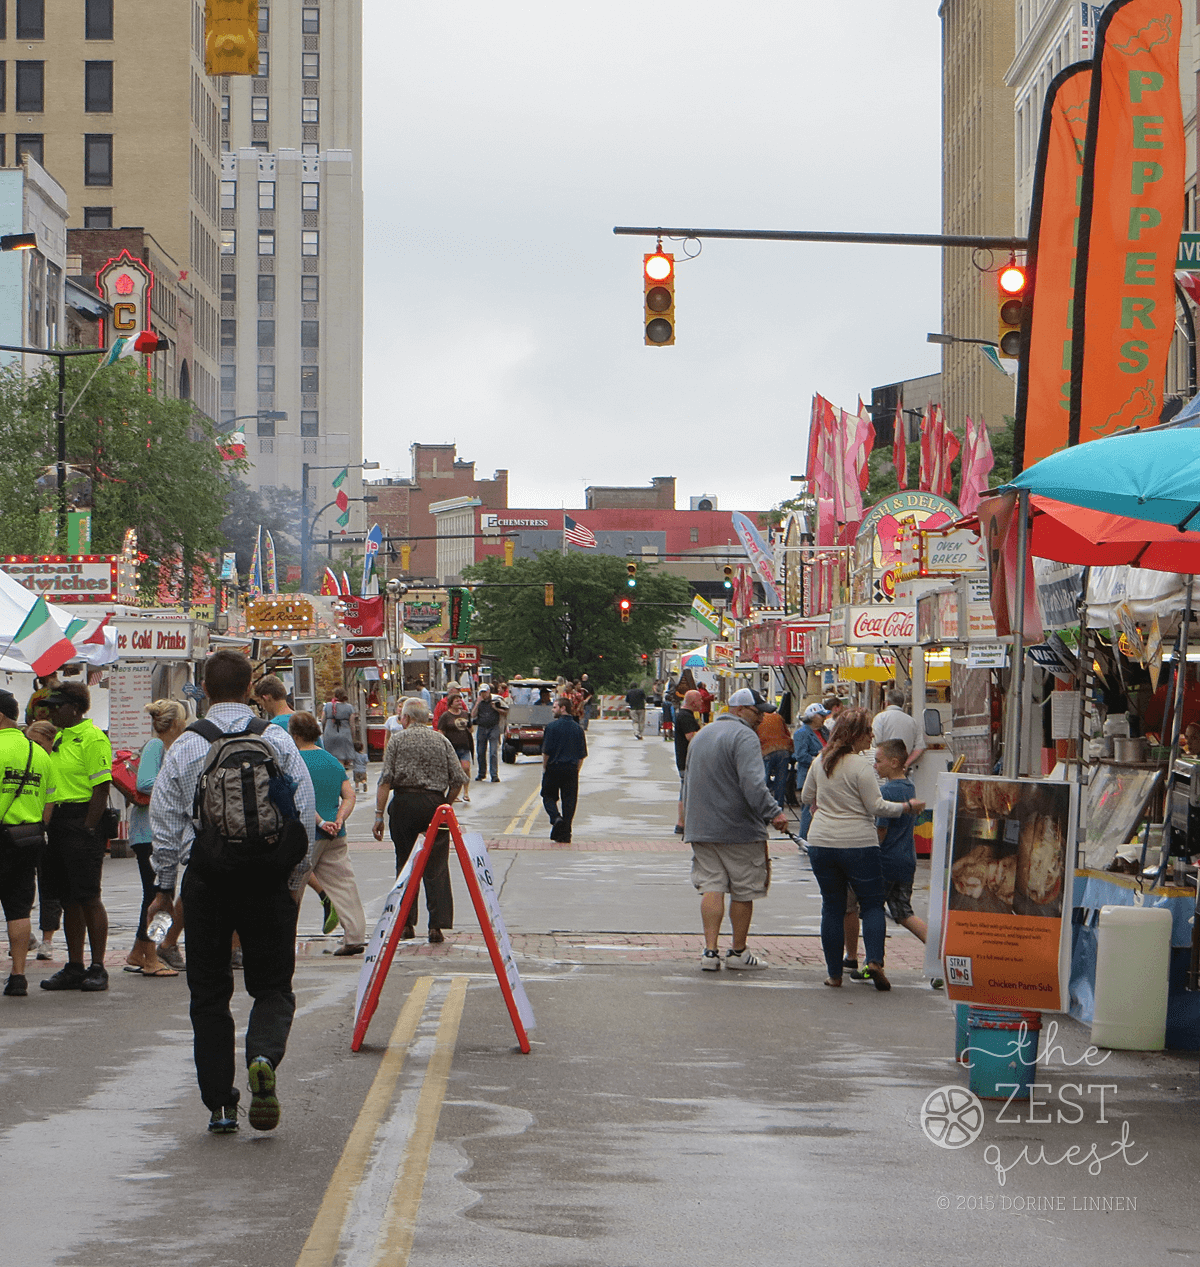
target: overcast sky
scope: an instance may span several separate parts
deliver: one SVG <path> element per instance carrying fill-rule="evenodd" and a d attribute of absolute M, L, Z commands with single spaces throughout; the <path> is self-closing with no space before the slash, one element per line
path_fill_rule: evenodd
<path fill-rule="evenodd" d="M 940 218 L 940 28 L 933 2 L 764 0 L 745 6 L 698 0 L 685 4 L 531 0 L 404 3 L 364 0 L 365 454 L 396 474 L 409 475 L 411 442 L 452 442 L 483 477 L 508 467 L 511 506 L 582 506 L 586 484 L 647 484 L 653 475 L 675 475 L 681 508 L 692 494 L 716 494 L 722 507 L 764 508 L 795 492 L 787 476 L 803 471 L 810 398 L 815 390 L 850 410 L 872 386 L 937 371 L 939 357 L 924 335 L 940 328 L 940 252 L 930 249 L 707 241 L 700 258 L 677 267 L 675 346 L 649 349 L 642 341 L 641 256 L 654 242 L 612 235 L 614 224 L 937 232 Z"/>

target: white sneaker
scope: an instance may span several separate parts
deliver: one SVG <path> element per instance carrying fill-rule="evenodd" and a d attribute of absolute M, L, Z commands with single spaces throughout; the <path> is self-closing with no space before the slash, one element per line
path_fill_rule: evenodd
<path fill-rule="evenodd" d="M 702 955 L 701 969 L 705 971 L 719 971 L 721 964 L 721 959 L 718 951 L 714 950 L 705 949 Z"/>
<path fill-rule="evenodd" d="M 53 949 L 51 943 L 47 940 L 43 940 L 37 949 L 36 954 L 36 960 L 49 961 L 53 959 Z"/>
<path fill-rule="evenodd" d="M 757 970 L 766 969 L 769 965 L 754 955 L 748 948 L 739 953 L 735 953 L 732 949 L 727 951 L 724 961 L 725 966 L 730 969 L 747 970 Z"/>

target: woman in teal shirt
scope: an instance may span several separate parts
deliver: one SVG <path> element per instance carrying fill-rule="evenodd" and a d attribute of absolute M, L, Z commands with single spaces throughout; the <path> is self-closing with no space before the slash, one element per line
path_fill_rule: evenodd
<path fill-rule="evenodd" d="M 345 824 L 356 803 L 354 787 L 341 761 L 317 745 L 321 738 L 321 727 L 311 712 L 294 712 L 288 719 L 288 729 L 310 774 L 315 790 L 317 833 L 310 884 L 327 895 L 338 913 L 344 932 L 343 945 L 333 953 L 339 957 L 364 953 L 366 939 L 365 916 L 348 853 Z M 304 886 L 296 890 L 297 901 L 302 899 Z"/>

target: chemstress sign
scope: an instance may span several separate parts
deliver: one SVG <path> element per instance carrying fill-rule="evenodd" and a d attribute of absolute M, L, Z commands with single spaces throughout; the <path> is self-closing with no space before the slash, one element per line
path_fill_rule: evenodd
<path fill-rule="evenodd" d="M 137 334 L 150 327 L 150 297 L 154 282 L 154 274 L 146 265 L 129 254 L 128 250 L 122 250 L 118 256 L 107 261 L 96 273 L 97 292 L 113 309 L 105 321 L 105 346 L 111 347 L 114 339 Z"/>
<path fill-rule="evenodd" d="M 845 642 L 850 646 L 885 645 L 916 645 L 916 606 L 876 605 L 851 606 L 846 609 Z"/>

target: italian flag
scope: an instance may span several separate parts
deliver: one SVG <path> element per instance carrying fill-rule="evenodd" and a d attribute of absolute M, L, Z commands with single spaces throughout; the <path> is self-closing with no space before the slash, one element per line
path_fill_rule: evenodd
<path fill-rule="evenodd" d="M 31 666 L 35 674 L 42 677 L 49 675 L 76 656 L 75 647 L 55 623 L 44 597 L 39 595 L 16 634 L 12 644 Z"/>

